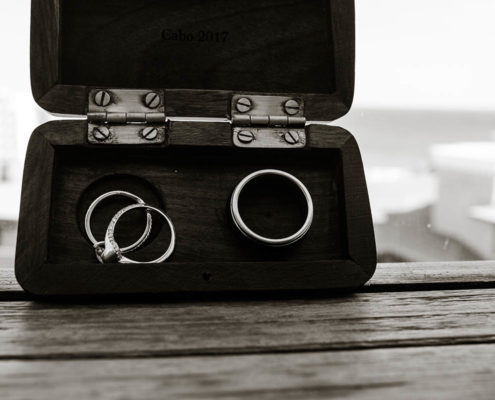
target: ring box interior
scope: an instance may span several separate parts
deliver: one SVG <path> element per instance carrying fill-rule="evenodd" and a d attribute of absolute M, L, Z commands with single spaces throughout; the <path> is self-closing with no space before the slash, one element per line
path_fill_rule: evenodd
<path fill-rule="evenodd" d="M 83 119 L 53 121 L 39 127 L 32 135 L 26 155 L 16 256 L 16 276 L 23 289 L 36 295 L 177 294 L 225 292 L 235 293 L 324 291 L 330 294 L 342 290 L 356 290 L 372 277 L 376 266 L 376 249 L 366 183 L 358 145 L 350 133 L 329 123 L 345 114 L 351 107 L 354 87 L 354 0 L 266 0 L 247 3 L 230 0 L 87 0 L 83 2 L 68 0 L 32 0 L 31 65 L 33 97 L 41 107 L 55 114 L 87 116 Z M 173 221 L 177 236 L 176 250 L 168 261 L 158 264 L 100 264 L 84 231 L 84 214 L 93 200 L 111 190 L 126 190 L 143 198 L 148 204 L 163 209 Z M 314 221 L 308 233 L 298 244 L 282 248 L 269 248 L 253 243 L 238 233 L 230 217 L 229 203 L 233 189 L 248 174 L 267 167 L 292 173 L 308 188 L 314 203 Z M 245 197 L 246 217 L 263 232 L 292 231 L 305 211 L 291 189 L 281 184 L 260 181 Z M 156 258 L 169 246 L 166 225 L 156 222 L 149 245 L 132 256 L 147 261 Z M 95 236 L 102 239 L 114 213 L 129 203 L 123 198 L 99 206 L 92 219 Z M 119 222 L 120 239 L 126 246 L 142 234 L 146 219 L 137 212 Z M 255 141 L 240 143 L 238 133 L 246 130 L 254 133 Z M 104 105 L 96 98 L 99 92 L 109 93 L 110 104 Z M 143 132 L 147 128 L 156 128 L 156 138 L 147 141 Z M 295 145 L 284 139 L 286 132 L 295 132 L 299 142 Z M 149 107 L 146 94 L 157 93 L 159 103 Z M 237 109 L 237 101 L 248 98 L 251 110 Z M 107 128 L 108 138 L 96 138 L 94 129 Z M 295 100 L 299 107 L 294 111 L 285 109 L 288 100 Z"/>

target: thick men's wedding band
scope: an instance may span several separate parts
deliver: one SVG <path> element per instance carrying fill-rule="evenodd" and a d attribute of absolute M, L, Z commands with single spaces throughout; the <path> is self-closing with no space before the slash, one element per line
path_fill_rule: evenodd
<path fill-rule="evenodd" d="M 257 242 L 265 245 L 278 247 L 291 245 L 302 239 L 310 229 L 313 220 L 314 210 L 312 198 L 308 190 L 302 182 L 294 176 L 286 172 L 273 169 L 267 169 L 254 172 L 243 179 L 235 188 L 231 198 L 230 208 L 232 217 L 235 224 L 242 234 L 251 239 Z M 268 175 L 279 176 L 288 179 L 297 186 L 302 193 L 307 203 L 307 217 L 302 227 L 297 232 L 290 236 L 283 238 L 270 238 L 259 235 L 249 228 L 243 220 L 239 210 L 239 199 L 243 190 L 248 183 L 259 177 Z"/>
<path fill-rule="evenodd" d="M 85 217 L 85 227 L 86 233 L 93 246 L 95 246 L 102 242 L 96 240 L 91 230 L 91 217 L 96 207 L 104 200 L 110 197 L 115 196 L 121 196 L 129 198 L 133 200 L 138 204 L 144 205 L 145 203 L 141 198 L 129 192 L 123 191 L 112 191 L 102 195 L 95 200 L 90 206 L 87 211 Z M 145 230 L 140 238 L 134 243 L 129 246 L 120 249 L 121 253 L 126 253 L 131 252 L 139 248 L 147 239 L 151 231 L 152 225 L 152 216 L 148 211 L 147 213 L 146 225 Z"/>
<path fill-rule="evenodd" d="M 161 263 L 167 260 L 172 254 L 174 250 L 176 238 L 175 231 L 172 221 L 170 219 L 164 212 L 157 208 L 144 204 L 133 204 L 122 209 L 113 217 L 108 227 L 105 237 L 105 241 L 96 244 L 95 247 L 97 258 L 101 263 L 116 262 L 123 264 L 152 264 Z M 169 246 L 164 254 L 160 257 L 152 261 L 144 262 L 132 260 L 123 256 L 120 248 L 115 239 L 114 232 L 117 224 L 121 217 L 129 211 L 142 208 L 149 212 L 151 210 L 161 215 L 167 223 L 170 229 L 171 237 Z"/>

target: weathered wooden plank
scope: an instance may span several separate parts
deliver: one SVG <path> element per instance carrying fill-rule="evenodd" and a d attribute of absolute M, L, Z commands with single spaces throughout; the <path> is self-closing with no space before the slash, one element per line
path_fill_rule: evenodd
<path fill-rule="evenodd" d="M 410 290 L 433 290 L 441 288 L 464 288 L 495 287 L 495 261 L 482 261 L 480 262 L 420 263 L 379 264 L 373 279 L 361 290 L 366 292 L 371 291 Z M 24 300 L 29 298 L 22 290 L 16 281 L 13 267 L 0 265 L 0 300 Z"/>
<path fill-rule="evenodd" d="M 12 266 L 8 266 L 0 265 L 0 291 L 8 291 L 21 290 L 20 286 L 17 284 L 15 276 L 14 267 Z"/>
<path fill-rule="evenodd" d="M 462 262 L 400 263 L 383 263 L 378 265 L 374 276 L 365 286 L 364 291 L 389 291 L 394 289 L 405 290 L 410 289 L 414 290 L 425 289 L 454 288 L 462 288 L 495 287 L 495 261 L 476 261 L 470 262 L 464 261 Z"/>
<path fill-rule="evenodd" d="M 136 357 L 212 354 L 229 354 L 370 348 L 495 342 L 495 289 L 374 293 L 365 293 L 330 299 L 262 301 L 183 303 L 73 304 L 21 302 L 0 302 L 0 359 L 27 358 L 59 358 Z"/>
<path fill-rule="evenodd" d="M 114 399 L 131 398 L 162 399 L 166 398 L 259 399 L 322 399 L 335 398 L 358 399 L 461 399 L 492 399 L 495 392 L 495 345 L 431 347 L 338 352 L 324 352 L 300 354 L 281 354 L 238 356 L 141 359 L 56 361 L 0 361 L 0 391 L 4 400 L 35 398 L 39 400 L 60 398 L 81 399 Z"/>
<path fill-rule="evenodd" d="M 23 293 L 22 289 L 17 282 L 15 276 L 14 265 L 10 266 L 0 265 L 0 301 L 4 300 L 8 300 L 27 299 L 27 296 Z"/>

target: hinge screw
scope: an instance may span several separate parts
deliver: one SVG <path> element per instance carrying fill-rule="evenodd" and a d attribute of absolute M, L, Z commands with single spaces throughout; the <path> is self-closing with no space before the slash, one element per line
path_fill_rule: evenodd
<path fill-rule="evenodd" d="M 241 130 L 237 135 L 238 140 L 242 143 L 247 144 L 251 143 L 255 138 L 254 134 L 250 131 L 246 130 Z"/>
<path fill-rule="evenodd" d="M 105 91 L 98 91 L 95 95 L 94 100 L 96 105 L 102 107 L 106 107 L 110 104 L 111 100 L 111 97 L 109 93 Z"/>
<path fill-rule="evenodd" d="M 284 140 L 289 144 L 294 145 L 299 143 L 300 139 L 298 133 L 293 131 L 287 131 L 284 136 Z"/>
<path fill-rule="evenodd" d="M 146 140 L 151 141 L 156 139 L 159 133 L 157 128 L 153 127 L 147 127 L 141 131 L 141 136 Z"/>
<path fill-rule="evenodd" d="M 250 111 L 252 107 L 252 101 L 248 98 L 239 98 L 236 104 L 236 108 L 238 112 L 242 113 L 246 113 Z"/>
<path fill-rule="evenodd" d="M 106 127 L 102 126 L 100 127 L 95 127 L 93 130 L 93 136 L 96 140 L 100 141 L 104 141 L 110 138 L 110 130 Z"/>
<path fill-rule="evenodd" d="M 145 97 L 145 106 L 151 109 L 155 109 L 159 107 L 161 103 L 160 95 L 159 94 L 154 92 L 149 92 Z"/>
<path fill-rule="evenodd" d="M 300 110 L 300 106 L 298 102 L 297 101 L 292 99 L 287 101 L 284 106 L 285 112 L 289 115 L 294 115 L 298 114 Z"/>

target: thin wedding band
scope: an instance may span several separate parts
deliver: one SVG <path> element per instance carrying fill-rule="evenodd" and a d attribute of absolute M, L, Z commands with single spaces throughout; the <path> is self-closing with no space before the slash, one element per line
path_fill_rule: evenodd
<path fill-rule="evenodd" d="M 104 243 L 99 243 L 94 246 L 97 251 L 97 256 L 100 262 L 104 263 L 108 260 L 117 259 L 118 263 L 125 264 L 152 264 L 161 263 L 167 260 L 172 254 L 174 250 L 176 238 L 174 226 L 171 220 L 164 212 L 157 208 L 144 204 L 133 204 L 122 209 L 113 217 L 109 225 L 105 236 L 104 249 L 99 246 Z M 155 260 L 146 262 L 136 261 L 123 256 L 121 251 L 115 239 L 114 232 L 116 226 L 120 218 L 129 211 L 141 208 L 148 210 L 146 211 L 152 210 L 158 213 L 166 220 L 171 232 L 171 238 L 169 246 L 164 254 Z M 99 253 L 97 250 L 103 250 Z"/>
<path fill-rule="evenodd" d="M 283 171 L 272 169 L 266 169 L 257 171 L 245 177 L 235 188 L 231 198 L 230 208 L 233 221 L 240 232 L 250 239 L 265 245 L 279 247 L 288 246 L 297 242 L 305 236 L 309 230 L 312 224 L 314 212 L 314 208 L 312 198 L 308 190 L 302 182 L 294 176 Z M 306 219 L 302 227 L 295 233 L 287 237 L 277 239 L 265 237 L 258 234 L 249 228 L 243 220 L 239 210 L 239 198 L 243 190 L 248 183 L 257 178 L 266 175 L 272 175 L 284 177 L 294 183 L 304 195 L 307 205 L 308 210 Z"/>
<path fill-rule="evenodd" d="M 145 202 L 141 198 L 129 192 L 123 191 L 112 191 L 104 194 L 100 196 L 91 204 L 86 213 L 85 218 L 85 227 L 86 233 L 93 246 L 97 246 L 100 242 L 96 240 L 91 230 L 91 219 L 93 212 L 98 205 L 104 200 L 110 197 L 115 196 L 121 196 L 129 198 L 135 201 L 139 204 L 145 205 Z M 145 230 L 140 238 L 134 243 L 124 248 L 120 249 L 121 253 L 126 253 L 131 252 L 139 248 L 147 239 L 151 231 L 152 225 L 152 218 L 151 214 L 147 211 L 147 217 L 146 226 Z"/>

